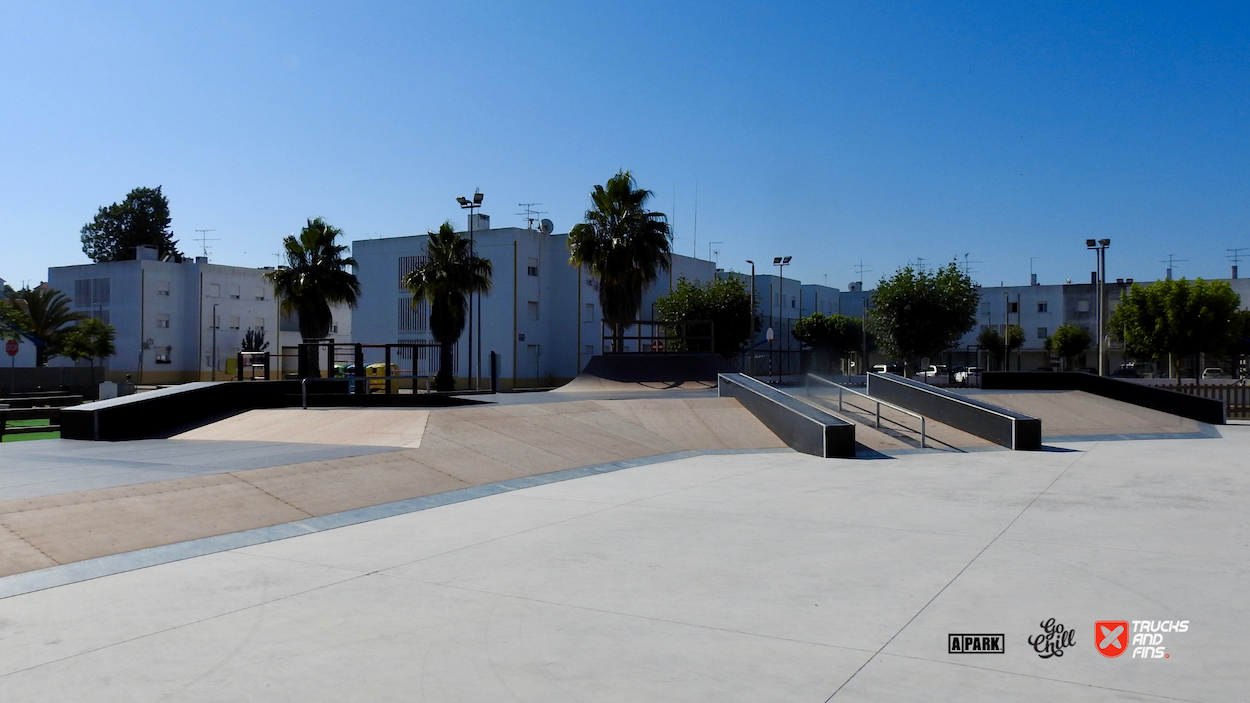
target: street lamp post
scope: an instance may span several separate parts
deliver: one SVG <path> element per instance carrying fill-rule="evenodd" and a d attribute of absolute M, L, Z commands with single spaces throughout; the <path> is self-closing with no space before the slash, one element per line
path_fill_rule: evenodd
<path fill-rule="evenodd" d="M 754 284 L 755 272 L 755 263 L 750 259 L 745 262 L 751 265 L 750 290 L 750 300 L 748 320 L 748 338 L 750 341 L 748 347 L 748 358 L 753 359 L 750 367 L 751 375 L 754 375 L 753 351 L 754 347 L 754 321 L 755 299 L 755 288 Z"/>
<path fill-rule="evenodd" d="M 792 256 L 774 257 L 774 265 L 778 266 L 779 270 L 779 312 L 778 323 L 780 329 L 784 329 L 784 267 L 790 264 Z M 783 370 L 779 359 L 778 366 L 778 383 L 783 374 Z M 779 353 L 779 344 L 777 350 Z"/>
<path fill-rule="evenodd" d="M 1104 335 L 1105 316 L 1104 312 L 1105 302 L 1104 288 L 1106 275 L 1105 270 L 1105 253 L 1111 242 L 1110 239 L 1103 238 L 1098 240 L 1090 239 L 1086 240 L 1087 249 L 1093 250 L 1096 255 L 1096 280 L 1098 351 L 1098 376 L 1105 376 L 1106 341 Z"/>
<path fill-rule="evenodd" d="M 467 362 L 469 375 L 473 380 L 473 389 L 478 390 L 478 381 L 477 377 L 480 373 L 481 320 L 480 301 L 480 293 L 478 298 L 477 329 L 479 352 L 477 359 L 477 375 L 474 375 L 474 310 L 473 293 L 470 293 L 468 302 L 469 330 Z M 470 257 L 475 257 L 474 210 L 480 207 L 484 197 L 480 191 L 476 191 L 471 199 L 459 195 L 456 199 L 462 209 L 467 209 L 469 213 Z"/>

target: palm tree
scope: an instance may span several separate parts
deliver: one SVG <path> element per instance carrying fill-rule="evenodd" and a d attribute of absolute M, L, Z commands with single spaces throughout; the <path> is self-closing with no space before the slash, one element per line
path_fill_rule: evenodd
<path fill-rule="evenodd" d="M 645 204 L 652 195 L 651 191 L 636 188 L 636 183 L 629 171 L 621 171 L 607 181 L 606 186 L 595 185 L 591 195 L 593 207 L 585 212 L 585 221 L 574 226 L 569 234 L 570 265 L 587 266 L 592 274 L 599 279 L 599 298 L 605 320 L 617 322 L 613 326 L 613 350 L 619 352 L 625 324 L 635 320 L 640 310 L 643 290 L 657 279 L 660 271 L 669 269 L 671 253 L 670 230 L 665 214 L 645 210 Z"/>
<path fill-rule="evenodd" d="M 450 222 L 444 222 L 437 232 L 430 232 L 426 248 L 426 262 L 403 277 L 403 284 L 412 294 L 414 307 L 419 300 L 426 300 L 430 310 L 430 331 L 440 346 L 439 370 L 435 379 L 435 389 L 441 391 L 454 390 L 452 345 L 458 340 L 466 324 L 467 295 L 488 292 L 492 285 L 492 265 L 490 261 L 475 256 L 470 249 L 470 241 L 457 234 Z"/>
<path fill-rule="evenodd" d="M 36 344 L 36 366 L 45 367 L 50 359 L 61 354 L 62 344 L 66 335 L 72 328 L 66 326 L 86 318 L 84 314 L 70 310 L 71 299 L 56 289 L 44 286 L 33 289 L 25 289 L 13 292 L 0 306 L 0 318 L 6 318 L 11 326 Z"/>
<path fill-rule="evenodd" d="M 346 269 L 358 265 L 352 257 L 343 255 L 349 250 L 347 246 L 336 244 L 335 240 L 342 232 L 318 217 L 307 221 L 298 238 L 289 235 L 283 242 L 287 264 L 265 275 L 281 300 L 281 311 L 288 313 L 295 312 L 298 316 L 300 334 L 304 341 L 325 339 L 329 333 L 332 323 L 331 305 L 342 304 L 355 307 L 361 290 L 357 277 Z M 316 365 L 317 354 L 311 354 L 309 373 L 319 375 Z"/>

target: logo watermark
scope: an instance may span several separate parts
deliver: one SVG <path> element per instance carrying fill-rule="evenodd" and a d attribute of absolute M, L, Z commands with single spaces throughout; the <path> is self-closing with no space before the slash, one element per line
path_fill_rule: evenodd
<path fill-rule="evenodd" d="M 994 634 L 948 634 L 948 654 L 983 654 L 987 653 L 1002 654 L 1005 650 L 1005 636 L 1001 633 Z"/>
<path fill-rule="evenodd" d="M 1063 656 L 1063 649 L 1075 645 L 1076 629 L 1067 629 L 1061 624 L 1057 623 L 1054 617 L 1039 623 L 1042 633 L 1029 637 L 1027 641 L 1032 646 L 1039 657 L 1044 659 Z"/>

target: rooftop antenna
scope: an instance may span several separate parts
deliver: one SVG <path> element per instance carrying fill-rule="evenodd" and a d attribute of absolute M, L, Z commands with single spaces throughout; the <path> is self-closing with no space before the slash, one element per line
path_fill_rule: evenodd
<path fill-rule="evenodd" d="M 857 272 L 857 278 L 858 282 L 863 283 L 863 272 L 875 270 L 871 267 L 865 266 L 861 258 L 860 263 L 854 266 Z"/>
<path fill-rule="evenodd" d="M 1240 248 L 1230 248 L 1226 250 L 1232 253 L 1225 258 L 1229 258 L 1232 262 L 1231 279 L 1238 279 L 1238 267 L 1241 256 L 1240 252 L 1250 249 L 1250 247 L 1242 247 Z"/>
<path fill-rule="evenodd" d="M 963 257 L 963 264 L 964 274 L 969 277 L 973 271 L 970 266 L 971 264 L 978 263 L 982 263 L 981 261 L 973 260 L 969 260 L 970 253 L 965 253 Z"/>
<path fill-rule="evenodd" d="M 515 214 L 523 216 L 527 222 L 527 229 L 534 229 L 534 224 L 540 220 L 539 215 L 547 214 L 547 211 L 538 211 L 533 208 L 536 206 L 541 206 L 543 203 L 519 203 L 518 206 L 522 207 L 524 211 Z"/>
<path fill-rule="evenodd" d="M 1189 260 L 1175 259 L 1173 254 L 1169 254 L 1167 260 L 1162 260 L 1159 262 L 1167 264 L 1166 275 L 1166 280 L 1172 280 L 1174 264 L 1187 261 Z"/>
<path fill-rule="evenodd" d="M 916 257 L 918 271 L 923 272 L 924 268 L 925 257 Z"/>
<path fill-rule="evenodd" d="M 201 242 L 202 254 L 206 259 L 209 255 L 209 248 L 207 244 L 208 241 L 219 241 L 219 238 L 208 238 L 207 233 L 217 231 L 214 229 L 197 229 L 193 231 L 200 233 L 200 237 L 197 239 Z"/>
<path fill-rule="evenodd" d="M 693 222 L 693 249 L 692 258 L 697 258 L 697 223 L 698 201 L 698 182 L 696 181 Z"/>

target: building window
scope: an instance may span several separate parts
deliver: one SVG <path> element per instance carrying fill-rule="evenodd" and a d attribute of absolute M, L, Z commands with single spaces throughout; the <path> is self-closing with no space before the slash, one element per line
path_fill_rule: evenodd
<path fill-rule="evenodd" d="M 156 294 L 160 296 L 170 296 L 170 283 L 167 281 L 156 281 Z"/>
<path fill-rule="evenodd" d="M 1048 302 L 1037 302 L 1037 312 L 1044 313 L 1048 312 Z"/>
<path fill-rule="evenodd" d="M 236 285 L 231 285 L 229 288 L 229 297 L 232 299 L 241 299 L 241 293 L 240 286 Z"/>
<path fill-rule="evenodd" d="M 262 301 L 266 299 L 265 297 L 266 293 L 264 287 L 257 287 L 255 290 L 255 300 Z"/>
<path fill-rule="evenodd" d="M 167 314 L 157 314 L 156 324 L 157 328 L 170 328 L 170 316 Z"/>
<path fill-rule="evenodd" d="M 539 303 L 536 301 L 528 301 L 527 306 L 528 318 L 535 321 L 539 319 Z"/>
<path fill-rule="evenodd" d="M 74 294 L 74 305 L 81 308 L 108 305 L 110 301 L 110 279 L 105 278 L 97 279 L 81 279 L 75 281 Z"/>
<path fill-rule="evenodd" d="M 399 276 L 398 285 L 399 289 L 404 289 L 404 279 L 408 274 L 424 265 L 427 259 L 427 256 L 405 256 L 398 259 L 398 272 Z"/>
<path fill-rule="evenodd" d="M 172 347 L 167 346 L 162 349 L 158 349 L 155 355 L 155 363 L 160 364 L 171 364 L 171 355 Z"/>
<path fill-rule="evenodd" d="M 1077 312 L 1086 313 L 1090 312 L 1090 305 L 1089 301 L 1085 300 L 1077 301 Z"/>
<path fill-rule="evenodd" d="M 1037 339 L 1045 339 L 1049 336 L 1047 327 L 1037 327 Z"/>
<path fill-rule="evenodd" d="M 1019 302 L 1007 302 L 1007 312 L 1010 314 L 1019 314 Z"/>
<path fill-rule="evenodd" d="M 208 285 L 207 290 L 207 297 L 212 298 L 219 298 L 221 294 L 220 289 L 220 284 L 214 283 Z"/>
<path fill-rule="evenodd" d="M 229 316 L 229 329 L 236 330 L 240 329 L 240 320 L 239 316 Z"/>
<path fill-rule="evenodd" d="M 265 318 L 261 317 L 255 317 L 255 329 L 259 332 L 264 332 L 265 328 Z"/>
<path fill-rule="evenodd" d="M 398 312 L 398 331 L 403 332 L 423 332 L 427 331 L 428 314 L 426 301 L 418 299 L 414 307 L 412 298 L 400 298 Z"/>
<path fill-rule="evenodd" d="M 538 276 L 538 259 L 534 258 L 529 258 L 527 268 L 527 275 L 532 276 Z"/>
<path fill-rule="evenodd" d="M 337 321 L 332 324 L 331 330 L 331 334 L 338 334 L 339 330 Z"/>
<path fill-rule="evenodd" d="M 586 303 L 584 306 L 584 313 L 583 322 L 594 322 L 594 303 Z"/>
<path fill-rule="evenodd" d="M 588 356 L 594 356 L 594 345 L 585 345 L 584 353 Z"/>

